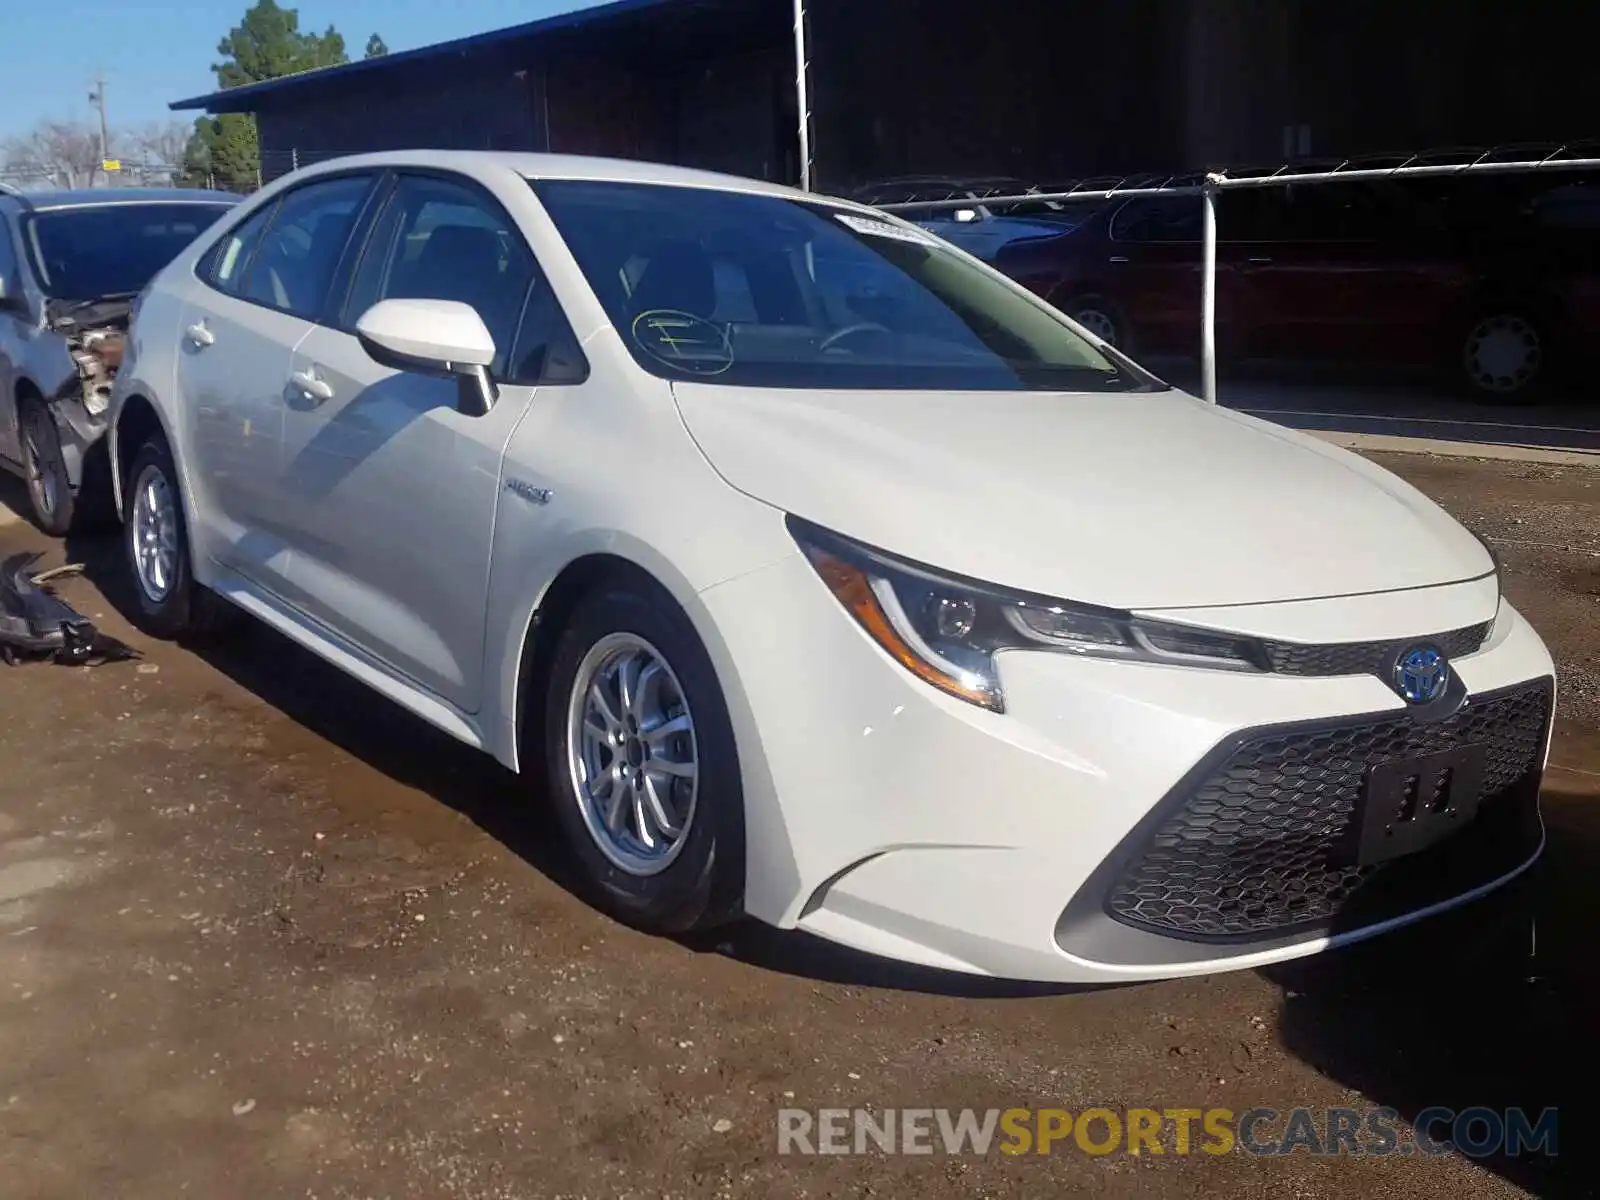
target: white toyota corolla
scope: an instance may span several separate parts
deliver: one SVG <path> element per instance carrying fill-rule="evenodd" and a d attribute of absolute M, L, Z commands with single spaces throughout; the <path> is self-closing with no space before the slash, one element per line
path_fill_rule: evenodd
<path fill-rule="evenodd" d="M 913 963 L 1026 979 L 1112 982 L 1258 965 L 1372 935 L 1483 895 L 1527 869 L 1543 843 L 1537 800 L 1555 698 L 1552 659 L 1501 593 L 1484 544 L 1400 479 L 1343 450 L 1176 392 L 989 268 L 909 224 L 866 208 L 730 177 L 595 159 L 418 151 L 342 159 L 279 180 L 194 244 L 142 295 L 117 390 L 112 448 L 130 568 L 147 630 L 175 636 L 243 608 L 441 728 L 529 775 L 540 770 L 594 897 L 623 918 L 651 930 L 680 931 L 741 913 Z"/>

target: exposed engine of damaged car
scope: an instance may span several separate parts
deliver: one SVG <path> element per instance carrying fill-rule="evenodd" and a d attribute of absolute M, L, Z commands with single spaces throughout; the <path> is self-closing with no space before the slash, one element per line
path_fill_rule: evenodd
<path fill-rule="evenodd" d="M 109 409 L 113 380 L 122 362 L 127 340 L 133 297 L 124 293 L 87 300 L 71 301 L 49 300 L 44 307 L 47 327 L 65 337 L 69 356 L 76 367 L 76 387 L 70 380 L 54 398 L 57 402 L 80 402 L 87 417 L 99 418 Z"/>

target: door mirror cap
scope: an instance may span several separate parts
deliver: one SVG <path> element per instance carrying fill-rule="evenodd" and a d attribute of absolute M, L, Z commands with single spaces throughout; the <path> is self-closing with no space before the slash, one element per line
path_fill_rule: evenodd
<path fill-rule="evenodd" d="M 383 300 L 372 306 L 356 322 L 356 334 L 366 353 L 380 364 L 400 370 L 442 377 L 480 375 L 493 361 L 496 351 L 494 340 L 477 311 L 467 304 L 451 300 L 406 298 Z"/>

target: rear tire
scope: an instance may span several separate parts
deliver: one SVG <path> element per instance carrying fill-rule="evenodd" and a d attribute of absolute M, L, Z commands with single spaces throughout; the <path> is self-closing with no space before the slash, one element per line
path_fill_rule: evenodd
<path fill-rule="evenodd" d="M 543 714 L 543 737 L 550 796 L 588 893 L 597 905 L 630 925 L 655 933 L 683 933 L 721 923 L 742 914 L 745 864 L 742 782 L 730 719 L 712 663 L 688 619 L 664 593 L 639 581 L 608 581 L 577 603 L 555 646 Z"/>
<path fill-rule="evenodd" d="M 165 439 L 157 435 L 142 443 L 129 466 L 125 496 L 124 551 L 133 586 L 135 621 L 146 633 L 172 640 L 184 635 L 213 633 L 230 623 L 237 610 L 194 580 L 178 473 Z"/>

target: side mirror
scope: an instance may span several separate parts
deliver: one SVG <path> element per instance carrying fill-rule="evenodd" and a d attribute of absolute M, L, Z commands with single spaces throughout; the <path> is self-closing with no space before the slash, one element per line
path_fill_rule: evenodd
<path fill-rule="evenodd" d="M 498 396 L 488 369 L 496 354 L 493 338 L 475 308 L 457 301 L 410 298 L 382 300 L 366 311 L 356 322 L 356 335 L 365 352 L 375 361 L 396 370 L 457 380 L 460 388 L 458 407 L 468 415 L 484 415 Z"/>
<path fill-rule="evenodd" d="M 980 213 L 975 209 L 964 208 L 956 210 L 953 215 L 955 221 L 960 224 L 975 223 L 980 219 Z"/>

